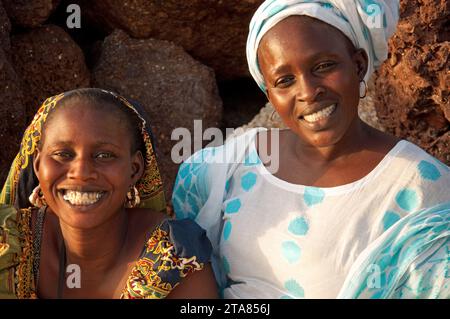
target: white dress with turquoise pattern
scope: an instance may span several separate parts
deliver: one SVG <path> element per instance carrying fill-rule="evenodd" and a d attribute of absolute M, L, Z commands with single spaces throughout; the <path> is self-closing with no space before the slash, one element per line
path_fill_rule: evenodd
<path fill-rule="evenodd" d="M 206 230 L 214 249 L 213 267 L 225 298 L 450 298 L 448 263 L 450 247 L 450 169 L 415 145 L 404 140 L 400 141 L 368 175 L 354 183 L 328 188 L 310 187 L 288 183 L 270 174 L 259 158 L 255 146 L 255 137 L 260 127 L 228 141 L 223 146 L 205 149 L 196 153 L 180 167 L 173 195 L 173 203 L 177 218 L 192 218 Z"/>

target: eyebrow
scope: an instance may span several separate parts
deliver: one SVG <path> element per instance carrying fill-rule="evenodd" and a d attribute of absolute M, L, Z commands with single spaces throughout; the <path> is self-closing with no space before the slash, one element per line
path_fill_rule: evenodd
<path fill-rule="evenodd" d="M 319 52 L 317 53 L 307 57 L 305 60 L 318 60 L 316 59 L 323 57 L 336 58 L 340 57 L 337 54 L 329 52 Z M 272 74 L 278 74 L 287 72 L 289 69 L 289 65 L 287 64 L 283 64 L 279 65 L 276 65 L 272 68 L 270 70 Z"/>
<path fill-rule="evenodd" d="M 121 148 L 123 147 L 110 142 L 99 141 L 94 144 L 95 147 L 104 146 L 112 146 L 116 148 Z"/>
<path fill-rule="evenodd" d="M 72 147 L 74 143 L 70 141 L 58 141 L 48 146 L 51 148 L 60 147 Z M 110 142 L 103 141 L 99 141 L 94 143 L 94 147 L 111 146 L 112 146 L 119 149 L 122 147 L 120 146 Z"/>

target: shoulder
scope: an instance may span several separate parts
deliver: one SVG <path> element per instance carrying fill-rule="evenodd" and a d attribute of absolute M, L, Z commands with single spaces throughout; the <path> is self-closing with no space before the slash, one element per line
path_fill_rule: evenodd
<path fill-rule="evenodd" d="M 17 212 L 15 208 L 9 205 L 0 204 L 0 229 L 4 229 L 6 226 L 8 221 L 9 222 L 14 222 L 15 224 L 16 220 Z"/>
<path fill-rule="evenodd" d="M 385 178 L 396 186 L 390 189 L 396 193 L 396 201 L 399 207 L 407 211 L 411 211 L 417 209 L 431 207 L 438 204 L 450 201 L 450 192 L 447 191 L 450 187 L 450 168 L 436 158 L 429 154 L 424 150 L 409 141 L 401 140 L 397 146 L 397 150 L 395 154 L 391 154 L 393 158 L 386 171 Z"/>
<path fill-rule="evenodd" d="M 196 255 L 202 259 L 209 259 L 209 255 L 211 250 L 211 245 L 206 235 L 206 231 L 195 222 L 189 219 L 171 219 L 162 213 L 152 211 L 145 209 L 133 209 L 129 211 L 130 217 L 129 221 L 131 225 L 129 229 L 133 232 L 145 234 L 147 247 L 150 242 L 153 246 L 156 242 L 164 243 L 173 247 L 173 253 L 180 257 L 187 257 Z"/>
<path fill-rule="evenodd" d="M 9 235 L 4 238 L 12 236 L 22 238 L 26 236 L 31 236 L 32 224 L 32 220 L 34 220 L 36 209 L 17 209 L 10 205 L 0 204 L 0 242 L 2 242 L 3 236 L 5 234 Z"/>
<path fill-rule="evenodd" d="M 25 297 L 29 298 L 33 295 L 31 289 L 31 276 L 28 272 L 31 266 L 32 237 L 31 226 L 31 220 L 32 210 L 24 209 L 17 210 L 13 207 L 8 205 L 0 205 L 0 298 L 8 298 L 13 296 L 15 289 L 11 284 L 21 285 L 22 289 L 16 292 L 18 297 Z M 15 268 L 18 271 L 10 271 Z"/>
<path fill-rule="evenodd" d="M 409 162 L 413 167 L 416 171 L 418 175 L 426 180 L 437 180 L 442 177 L 445 179 L 450 179 L 450 167 L 449 167 L 438 159 L 427 152 L 418 146 L 410 142 L 405 140 L 401 140 L 398 144 L 400 150 L 397 155 L 399 157 L 405 162 Z"/>
<path fill-rule="evenodd" d="M 206 235 L 206 231 L 200 227 L 197 223 L 189 219 L 171 220 L 173 219 L 164 219 L 151 233 L 147 241 L 144 249 L 146 258 L 165 252 L 171 256 L 167 258 L 175 260 L 194 260 L 198 267 L 202 268 L 204 263 L 209 262 L 212 250 L 211 244 Z"/>
<path fill-rule="evenodd" d="M 122 298 L 165 298 L 184 278 L 193 273 L 204 269 L 209 261 L 211 252 L 211 246 L 202 229 L 192 221 L 188 220 L 175 220 L 163 219 L 159 225 L 153 230 L 146 242 L 141 255 L 134 268 L 127 282 L 127 287 L 123 294 Z"/>
<path fill-rule="evenodd" d="M 194 221 L 190 219 L 183 219 L 171 220 L 167 219 L 162 222 L 159 228 L 166 233 L 166 239 L 170 241 L 174 248 L 174 254 L 181 258 L 189 258 L 195 256 L 200 263 L 208 262 L 210 258 L 212 247 L 210 242 L 206 235 L 206 231 L 202 228 Z"/>
<path fill-rule="evenodd" d="M 20 216 L 14 207 L 7 205 L 0 205 L 0 257 L 3 257 L 8 254 L 13 253 L 20 253 L 20 238 L 22 237 L 21 233 L 20 220 Z"/>

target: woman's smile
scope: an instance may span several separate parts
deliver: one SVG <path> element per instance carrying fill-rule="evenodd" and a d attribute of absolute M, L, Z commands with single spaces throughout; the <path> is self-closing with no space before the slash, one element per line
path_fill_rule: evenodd
<path fill-rule="evenodd" d="M 338 104 L 336 103 L 326 105 L 307 109 L 301 115 L 297 117 L 301 124 L 307 128 L 314 131 L 318 131 L 330 128 L 333 124 L 338 115 Z"/>
<path fill-rule="evenodd" d="M 83 212 L 81 213 L 94 212 L 108 210 L 111 205 L 110 201 L 115 199 L 110 196 L 115 192 L 106 189 L 111 187 L 102 187 L 91 185 L 86 185 L 80 186 L 74 185 L 56 186 L 55 184 L 56 192 L 55 200 L 59 202 L 58 206 L 66 210 L 75 213 Z M 64 181 L 63 184 L 67 184 Z"/>
<path fill-rule="evenodd" d="M 60 199 L 62 197 L 63 201 L 70 205 L 72 209 L 76 208 L 77 209 L 94 209 L 96 204 L 100 204 L 106 198 L 108 193 L 105 191 L 81 191 L 70 189 L 62 189 L 57 191 Z"/>

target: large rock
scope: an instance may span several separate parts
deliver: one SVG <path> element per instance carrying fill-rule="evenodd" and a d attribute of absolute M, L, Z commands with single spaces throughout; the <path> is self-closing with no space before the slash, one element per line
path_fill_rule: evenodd
<path fill-rule="evenodd" d="M 445 0 L 424 0 L 419 7 L 416 0 L 401 0 L 401 18 L 397 32 L 389 42 L 390 54 L 389 58 L 379 70 L 376 82 L 376 109 L 381 122 L 389 131 L 402 138 L 406 138 L 422 147 L 450 165 L 450 113 L 449 94 L 450 72 L 449 57 L 450 49 L 448 19 L 450 12 L 450 2 Z"/>
<path fill-rule="evenodd" d="M 3 0 L 4 6 L 13 24 L 23 27 L 27 28 L 31 28 L 39 26 L 43 24 L 47 20 L 50 15 L 56 8 L 60 1 L 61 0 Z"/>
<path fill-rule="evenodd" d="M 171 141 L 172 131 L 177 128 L 187 128 L 192 132 L 194 125 L 193 121 L 202 119 L 203 130 L 209 127 L 218 127 L 222 116 L 222 103 L 219 97 L 213 70 L 203 65 L 192 58 L 180 47 L 170 42 L 151 39 L 140 40 L 130 38 L 125 32 L 117 30 L 105 39 L 99 61 L 93 72 L 94 85 L 100 87 L 112 90 L 137 101 L 143 106 L 152 120 L 151 126 L 156 139 L 160 167 L 165 184 L 167 196 L 169 199 L 178 167 L 171 159 L 171 150 L 176 141 Z"/>
<path fill-rule="evenodd" d="M 3 49 L 5 53 L 9 54 L 10 50 L 10 40 L 9 36 L 11 29 L 11 25 L 8 17 L 2 5 L 2 3 L 0 0 L 0 48 Z"/>
<path fill-rule="evenodd" d="M 229 0 L 225 1 L 197 0 L 188 1 L 172 0 L 126 0 L 122 1 L 110 0 L 83 1 L 82 12 L 87 14 L 94 23 L 101 26 L 108 31 L 118 28 L 125 30 L 129 35 L 138 38 L 153 38 L 171 41 L 181 46 L 195 58 L 214 69 L 219 78 L 230 78 L 248 75 L 247 65 L 245 57 L 245 44 L 248 31 L 248 27 L 252 14 L 263 0 Z"/>
<path fill-rule="evenodd" d="M 3 50 L 0 47 L 0 120 L 1 118 L 0 133 L 1 148 L 0 155 L 0 187 L 2 187 L 13 159 L 18 151 L 22 135 L 26 125 L 25 118 L 25 111 L 20 80 L 7 58 Z"/>
<path fill-rule="evenodd" d="M 86 66 L 84 57 L 82 51 L 66 32 L 58 26 L 51 25 L 47 25 L 33 30 L 27 33 L 13 36 L 11 41 L 12 43 L 12 58 L 15 69 L 23 81 L 24 87 L 26 93 L 25 100 L 27 110 L 28 120 L 30 120 L 41 103 L 48 97 L 69 90 L 82 87 L 88 87 L 90 84 L 90 74 Z"/>

